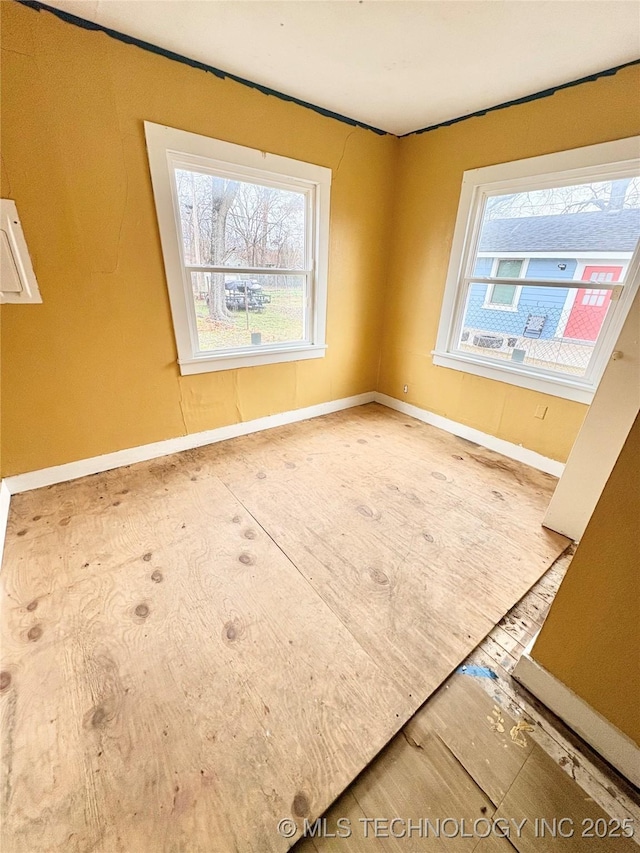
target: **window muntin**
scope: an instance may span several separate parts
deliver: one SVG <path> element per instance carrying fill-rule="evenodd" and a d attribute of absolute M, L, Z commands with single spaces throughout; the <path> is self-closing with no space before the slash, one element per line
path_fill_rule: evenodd
<path fill-rule="evenodd" d="M 586 377 L 609 311 L 613 276 L 609 271 L 591 272 L 587 280 L 611 287 L 596 291 L 582 287 L 578 262 L 572 279 L 563 278 L 561 287 L 546 286 L 562 272 L 552 256 L 557 253 L 577 261 L 602 254 L 607 260 L 628 262 L 640 236 L 640 177 L 552 187 L 508 194 L 487 195 L 484 201 L 476 253 L 470 261 L 474 270 L 478 268 L 481 249 L 484 257 L 495 252 L 493 275 L 486 277 L 486 295 L 482 305 L 476 300 L 474 287 L 470 287 L 462 321 L 459 348 L 467 353 L 508 366 L 511 362 L 541 373 Z M 504 249 L 522 253 L 524 258 L 499 258 Z M 537 271 L 531 253 L 537 254 L 538 275 L 528 276 L 529 270 Z M 496 311 L 510 310 L 515 316 L 506 317 Z M 499 283 L 499 279 L 511 280 L 509 284 Z"/>
<path fill-rule="evenodd" d="M 330 169 L 145 122 L 145 130 L 181 372 L 189 373 L 319 357 L 325 353 L 325 339 Z"/>
<path fill-rule="evenodd" d="M 585 289 L 582 299 L 582 305 L 591 305 L 600 306 L 604 305 L 605 299 L 608 293 L 608 290 L 603 290 Z M 591 281 L 593 281 L 592 277 Z"/>
<path fill-rule="evenodd" d="M 433 363 L 589 403 L 637 287 L 638 256 L 636 251 L 640 226 L 638 139 L 634 138 L 477 170 L 465 174 L 437 343 Z M 602 305 L 584 306 L 594 315 L 588 318 L 582 310 L 582 290 L 592 276 L 584 274 L 600 265 L 611 272 L 611 242 L 592 240 L 582 248 L 566 241 L 565 229 L 556 229 L 556 242 L 498 240 L 495 221 L 502 219 L 509 237 L 526 235 L 528 223 L 568 221 L 571 213 L 583 218 L 597 212 L 606 213 L 619 207 L 624 210 L 626 243 L 617 256 L 618 271 L 609 282 L 605 274 L 595 286 L 608 291 Z M 494 286 L 510 283 L 518 300 L 515 312 L 491 303 Z M 498 260 L 525 260 L 525 265 L 518 275 L 508 280 L 505 265 L 497 266 Z M 546 236 L 530 228 L 529 238 Z M 551 171 L 557 163 L 570 171 Z"/>

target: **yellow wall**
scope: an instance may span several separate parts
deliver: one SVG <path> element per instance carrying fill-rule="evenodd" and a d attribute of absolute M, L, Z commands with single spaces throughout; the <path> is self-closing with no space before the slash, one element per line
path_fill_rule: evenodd
<path fill-rule="evenodd" d="M 565 460 L 585 411 L 585 406 L 431 365 L 462 170 L 637 133 L 637 68 L 530 103 L 402 140 L 351 127 L 302 107 L 66 23 L 11 2 L 2 2 L 2 195 L 17 202 L 44 301 L 39 306 L 4 306 L 2 314 L 2 475 L 11 475 L 377 389 L 559 460 Z M 180 377 L 143 135 L 145 119 L 333 168 L 328 317 L 328 352 L 324 359 Z M 544 422 L 532 416 L 540 403 L 550 407 Z"/>
<path fill-rule="evenodd" d="M 640 653 L 640 595 L 638 577 L 640 545 L 640 417 L 637 418 L 599 501 L 533 649 L 532 656 L 546 669 L 567 685 L 579 696 L 640 745 L 640 674 L 638 664 Z"/>
<path fill-rule="evenodd" d="M 640 70 L 636 65 L 610 77 L 557 92 L 553 96 L 469 119 L 451 126 L 401 139 L 389 293 L 385 306 L 385 329 L 377 390 L 559 460 L 565 461 L 587 409 L 584 405 L 434 365 L 430 355 L 435 343 L 463 172 L 470 169 L 607 141 L 640 133 Z M 544 421 L 533 416 L 538 405 L 549 406 Z M 406 383 L 410 387 L 406 396 L 402 390 Z"/>
<path fill-rule="evenodd" d="M 9 475 L 365 392 L 375 388 L 381 328 L 386 239 L 396 139 L 353 127 L 293 104 L 63 22 L 48 13 L 38 13 L 14 3 L 2 2 L 2 195 L 16 200 L 42 293 L 42 306 L 3 306 L 3 475 Z M 143 132 L 144 119 L 333 168 L 327 356 L 323 359 L 183 377 L 179 373 Z"/>

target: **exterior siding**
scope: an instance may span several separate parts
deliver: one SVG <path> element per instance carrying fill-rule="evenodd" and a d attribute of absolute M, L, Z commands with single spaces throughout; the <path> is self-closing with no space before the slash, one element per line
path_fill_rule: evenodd
<path fill-rule="evenodd" d="M 494 259 L 490 257 L 480 257 L 476 259 L 476 264 L 474 270 L 474 275 L 483 276 L 490 276 Z"/>
<path fill-rule="evenodd" d="M 465 325 L 475 329 L 512 336 L 522 335 L 530 315 L 541 316 L 546 314 L 546 319 L 540 338 L 549 339 L 554 338 L 569 289 L 563 288 L 527 287 L 522 290 L 516 311 L 499 310 L 483 307 L 488 286 L 483 284 L 473 284 L 470 289 Z M 577 266 L 576 258 L 531 258 L 524 279 L 573 279 Z M 477 259 L 474 275 L 490 276 L 494 258 L 482 257 Z M 566 269 L 560 270 L 558 265 L 562 263 L 566 264 Z"/>
<path fill-rule="evenodd" d="M 528 267 L 525 278 L 566 279 L 573 280 L 577 266 L 577 261 L 573 258 L 531 258 Z M 567 265 L 565 270 L 560 270 L 558 265 L 563 263 Z"/>

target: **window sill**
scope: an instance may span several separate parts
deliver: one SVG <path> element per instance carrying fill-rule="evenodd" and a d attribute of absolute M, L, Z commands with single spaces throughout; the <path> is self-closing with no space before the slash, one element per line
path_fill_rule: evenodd
<path fill-rule="evenodd" d="M 263 352 L 249 351 L 232 354 L 228 353 L 217 355 L 207 355 L 179 361 L 180 375 L 189 375 L 270 364 L 319 358 L 323 358 L 327 349 L 326 345 L 306 345 L 267 350 Z"/>
<path fill-rule="evenodd" d="M 569 378 L 554 377 L 542 375 L 526 369 L 514 367 L 504 368 L 470 356 L 434 351 L 432 355 L 434 365 L 449 368 L 547 394 L 586 404 L 591 404 L 595 392 L 593 388 L 580 381 L 573 381 Z"/>

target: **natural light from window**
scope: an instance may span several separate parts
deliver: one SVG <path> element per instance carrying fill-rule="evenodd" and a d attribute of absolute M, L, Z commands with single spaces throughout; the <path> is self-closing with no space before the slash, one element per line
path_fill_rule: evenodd
<path fill-rule="evenodd" d="M 305 311 L 308 275 L 304 274 L 306 254 L 306 197 L 304 193 L 224 178 L 211 174 L 176 167 L 175 179 L 180 215 L 184 260 L 191 277 L 199 351 L 206 352 L 271 344 L 305 341 Z M 202 267 L 230 267 L 230 273 L 192 270 Z M 267 268 L 263 274 L 241 272 L 243 268 Z"/>
<path fill-rule="evenodd" d="M 432 352 L 433 364 L 584 403 L 591 402 L 640 285 L 640 136 L 622 139 L 464 171 L 435 348 Z"/>
<path fill-rule="evenodd" d="M 452 252 L 447 289 L 434 363 L 484 375 L 536 388 L 588 401 L 608 356 L 602 340 L 609 335 L 608 348 L 615 342 L 615 330 L 609 334 L 610 320 L 619 303 L 627 311 L 637 283 L 637 249 L 640 236 L 640 179 L 637 168 L 625 167 L 624 176 L 601 180 L 566 181 L 560 172 L 554 183 L 544 178 L 529 182 L 524 178 L 509 182 L 483 184 L 477 173 L 495 174 L 504 167 L 490 167 L 470 173 L 469 184 L 461 196 L 457 232 L 467 231 Z M 453 271 L 459 262 L 461 272 L 454 277 Z"/>
<path fill-rule="evenodd" d="M 325 167 L 145 121 L 145 133 L 176 341 L 180 373 L 189 374 L 325 357 L 326 345 L 326 318 L 331 170 Z"/>
<path fill-rule="evenodd" d="M 610 307 L 625 283 L 626 274 L 640 235 L 640 178 L 626 178 L 493 196 L 486 198 L 457 345 L 457 350 L 496 361 L 520 364 L 547 372 L 585 377 Z"/>

